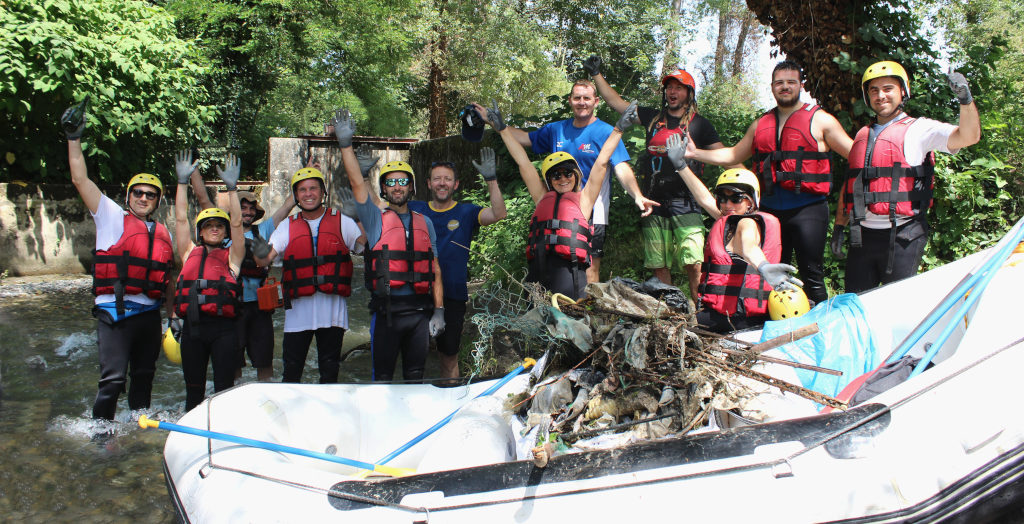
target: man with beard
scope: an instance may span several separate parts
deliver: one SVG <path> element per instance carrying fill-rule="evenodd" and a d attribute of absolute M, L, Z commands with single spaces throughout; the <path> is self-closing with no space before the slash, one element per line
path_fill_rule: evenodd
<path fill-rule="evenodd" d="M 337 383 L 343 338 L 349 324 L 346 297 L 351 295 L 351 279 L 353 268 L 350 253 L 355 247 L 361 231 L 354 221 L 337 210 L 323 206 L 326 190 L 325 177 L 316 167 L 305 167 L 297 171 L 291 178 L 292 196 L 300 211 L 279 224 L 270 236 L 269 243 L 261 237 L 252 238 L 252 253 L 258 265 L 265 267 L 278 257 L 282 262 L 282 283 L 285 291 L 286 305 L 283 345 L 283 382 L 300 382 L 309 347 L 314 335 L 317 339 L 319 383 Z"/>
<path fill-rule="evenodd" d="M 402 378 L 406 381 L 422 381 L 430 337 L 436 336 L 445 328 L 444 294 L 440 268 L 437 259 L 435 231 L 432 222 L 419 213 L 410 210 L 408 203 L 415 191 L 414 173 L 410 165 L 402 161 L 390 162 L 381 167 L 379 176 L 380 196 L 389 204 L 382 210 L 374 204 L 363 176 L 364 169 L 352 148 L 355 127 L 348 110 L 338 110 L 334 120 L 334 128 L 360 220 L 366 235 L 368 249 L 365 256 L 366 285 L 370 292 L 372 381 L 392 381 L 399 353 L 402 358 Z"/>
<path fill-rule="evenodd" d="M 488 190 L 491 206 L 486 208 L 466 202 L 456 202 L 452 196 L 460 185 L 454 162 L 436 162 L 432 164 L 427 184 L 432 197 L 429 202 L 415 200 L 408 202 L 409 210 L 422 214 L 430 220 L 437 235 L 436 249 L 444 287 L 444 307 L 445 329 L 436 339 L 437 348 L 440 355 L 441 373 L 442 378 L 455 378 L 459 376 L 458 357 L 468 298 L 467 284 L 470 243 L 480 227 L 496 223 L 506 217 L 505 203 L 496 179 L 495 152 L 490 148 L 482 148 L 480 164 L 474 160 L 473 164 L 483 177 Z"/>
<path fill-rule="evenodd" d="M 823 268 L 824 252 L 829 216 L 827 198 L 832 189 L 831 150 L 846 158 L 853 142 L 835 118 L 816 105 L 800 102 L 800 93 L 804 80 L 802 70 L 795 62 L 787 60 L 778 63 L 773 70 L 771 89 L 778 106 L 765 113 L 749 127 L 742 139 L 732 147 L 708 151 L 688 146 L 687 157 L 718 165 L 729 165 L 744 161 L 753 156 L 754 162 L 752 171 L 758 176 L 761 187 L 761 210 L 778 218 L 781 226 L 782 249 L 781 262 L 787 265 L 795 251 L 797 266 L 809 299 L 816 303 L 827 299 Z"/>
<path fill-rule="evenodd" d="M 643 193 L 659 204 L 651 215 L 641 219 L 644 248 L 644 264 L 658 279 L 667 284 L 672 284 L 672 267 L 683 269 L 688 280 L 691 297 L 697 299 L 704 245 L 704 229 L 700 206 L 670 162 L 666 161 L 666 141 L 673 134 L 688 133 L 697 146 L 703 149 L 719 149 L 724 147 L 714 126 L 705 118 L 697 113 L 694 79 L 687 71 L 679 69 L 664 76 L 662 80 L 662 104 L 660 108 L 638 107 L 640 122 L 646 129 L 646 147 L 637 162 L 637 170 L 643 183 Z M 598 56 L 592 56 L 583 62 L 583 67 L 592 78 L 600 94 L 612 108 L 621 113 L 629 106 L 601 74 L 602 59 Z M 698 178 L 703 175 L 703 163 L 690 160 L 689 167 Z"/>
<path fill-rule="evenodd" d="M 560 151 L 570 154 L 576 161 L 582 172 L 581 187 L 585 185 L 592 168 L 605 141 L 612 131 L 612 126 L 598 119 L 595 112 L 600 101 L 594 82 L 582 79 L 575 82 L 568 97 L 573 114 L 573 118 L 547 124 L 534 131 L 528 132 L 509 126 L 514 137 L 524 148 L 531 147 L 534 153 L 546 155 Z M 603 254 L 611 195 L 611 177 L 607 176 L 590 219 L 593 230 L 591 241 L 591 264 L 586 271 L 587 282 L 599 282 L 600 261 Z M 646 212 L 650 207 L 651 201 L 645 198 L 639 188 L 634 174 L 629 164 L 629 156 L 621 140 L 609 163 L 609 168 L 616 176 L 641 211 Z M 481 113 L 481 117 L 486 121 L 486 114 Z"/>
<path fill-rule="evenodd" d="M 979 115 L 965 76 L 951 71 L 948 75 L 948 82 L 960 105 L 959 126 L 924 118 L 911 118 L 902 109 L 911 95 L 908 75 L 899 63 L 883 60 L 868 67 L 861 80 L 863 99 L 877 115 L 876 123 L 859 129 L 850 151 L 847 181 L 837 214 L 832 243 L 833 254 L 841 255 L 845 225 L 850 219 L 850 248 L 846 268 L 846 292 L 859 292 L 914 275 L 918 270 L 928 238 L 927 212 L 932 203 L 934 179 L 934 150 L 954 154 L 962 148 L 978 143 L 981 136 Z"/>
<path fill-rule="evenodd" d="M 129 181 L 125 199 L 126 211 L 102 192 L 89 177 L 80 139 L 86 125 L 85 114 L 86 108 L 84 103 L 67 110 L 60 119 L 67 138 L 71 180 L 97 225 L 93 271 L 94 315 L 97 319 L 97 341 L 101 376 L 92 412 L 92 418 L 114 420 L 119 395 L 127 388 L 129 409 L 134 410 L 149 408 L 157 358 L 161 348 L 161 320 L 159 310 L 167 295 L 170 273 L 174 264 L 173 249 L 168 229 L 151 217 L 159 205 L 163 190 L 162 182 L 152 174 L 138 173 Z M 168 301 L 168 314 L 173 301 Z"/>

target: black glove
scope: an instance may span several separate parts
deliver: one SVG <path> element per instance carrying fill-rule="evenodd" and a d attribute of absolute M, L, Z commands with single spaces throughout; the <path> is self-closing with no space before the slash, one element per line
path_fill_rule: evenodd
<path fill-rule="evenodd" d="M 622 132 L 624 132 L 633 125 L 641 124 L 640 123 L 637 110 L 637 101 L 632 101 L 614 126 Z"/>
<path fill-rule="evenodd" d="M 830 248 L 834 258 L 841 260 L 846 258 L 846 255 L 843 250 L 843 246 L 845 243 L 846 227 L 837 223 L 834 226 L 831 237 L 830 244 Z"/>
<path fill-rule="evenodd" d="M 586 59 L 582 62 L 582 66 L 589 76 L 595 76 L 600 74 L 600 69 L 603 64 L 601 57 L 596 55 L 593 55 Z"/>
<path fill-rule="evenodd" d="M 487 109 L 487 119 L 491 124 L 493 128 L 496 132 L 500 132 L 507 127 L 502 115 L 497 105 L 496 101 L 492 99 L 492 107 Z"/>
<path fill-rule="evenodd" d="M 479 163 L 475 160 L 472 161 L 473 166 L 481 173 L 485 181 L 491 181 L 496 180 L 496 163 L 494 150 L 487 147 L 481 148 L 481 162 Z"/>
<path fill-rule="evenodd" d="M 258 259 L 266 258 L 271 252 L 272 247 L 264 238 L 255 235 L 252 241 L 252 252 L 254 257 Z"/>
<path fill-rule="evenodd" d="M 85 127 L 85 115 L 90 97 L 88 94 L 81 103 L 68 108 L 61 117 L 60 122 L 68 140 L 76 140 L 80 139 Z"/>
<path fill-rule="evenodd" d="M 355 126 L 348 109 L 340 109 L 336 111 L 336 115 L 332 121 L 335 129 L 335 135 L 340 147 L 344 148 L 352 146 L 352 138 L 355 132 Z"/>
<path fill-rule="evenodd" d="M 369 177 L 370 172 L 379 160 L 379 156 L 374 156 L 371 149 L 365 144 L 358 148 L 355 155 L 363 178 Z"/>
<path fill-rule="evenodd" d="M 958 72 L 954 72 L 951 68 L 947 75 L 949 85 L 951 89 L 957 97 L 960 105 L 969 105 L 973 100 L 968 83 L 964 75 Z"/>
<path fill-rule="evenodd" d="M 174 339 L 180 342 L 181 331 L 183 326 L 183 319 L 175 317 L 168 320 L 168 328 L 170 329 Z"/>

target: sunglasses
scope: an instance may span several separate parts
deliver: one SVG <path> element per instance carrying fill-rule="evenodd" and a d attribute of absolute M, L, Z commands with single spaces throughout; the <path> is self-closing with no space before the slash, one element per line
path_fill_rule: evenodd
<path fill-rule="evenodd" d="M 557 181 L 563 178 L 575 177 L 576 171 L 569 169 L 560 169 L 551 172 L 548 177 L 551 181 Z"/>
<path fill-rule="evenodd" d="M 410 182 L 410 178 L 389 178 L 384 180 L 385 186 L 389 187 L 393 187 L 397 185 L 400 186 L 408 186 Z"/>
<path fill-rule="evenodd" d="M 151 191 L 147 191 L 140 189 L 132 189 L 131 192 L 132 196 L 136 198 L 142 198 L 144 197 L 149 200 L 154 200 L 158 198 L 159 194 L 158 192 Z"/>
<path fill-rule="evenodd" d="M 740 203 L 749 198 L 749 196 L 744 193 L 735 193 L 731 195 L 721 194 L 716 195 L 717 201 L 718 204 L 722 204 L 727 201 L 736 204 Z"/>

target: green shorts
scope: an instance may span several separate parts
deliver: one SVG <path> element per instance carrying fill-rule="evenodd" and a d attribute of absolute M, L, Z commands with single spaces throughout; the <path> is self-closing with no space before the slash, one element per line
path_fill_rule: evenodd
<path fill-rule="evenodd" d="M 652 215 L 642 218 L 642 229 L 645 267 L 649 269 L 668 268 L 682 269 L 683 266 L 702 262 L 704 257 L 704 227 L 701 213 L 688 213 L 667 217 Z"/>

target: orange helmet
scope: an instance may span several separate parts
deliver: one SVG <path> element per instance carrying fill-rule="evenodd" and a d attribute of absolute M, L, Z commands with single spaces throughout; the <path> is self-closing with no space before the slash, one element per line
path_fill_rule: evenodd
<path fill-rule="evenodd" d="M 689 74 L 685 69 L 678 69 L 666 75 L 662 78 L 661 84 L 664 87 L 669 79 L 675 79 L 684 85 L 690 87 L 691 91 L 696 91 L 695 82 L 691 74 Z"/>

